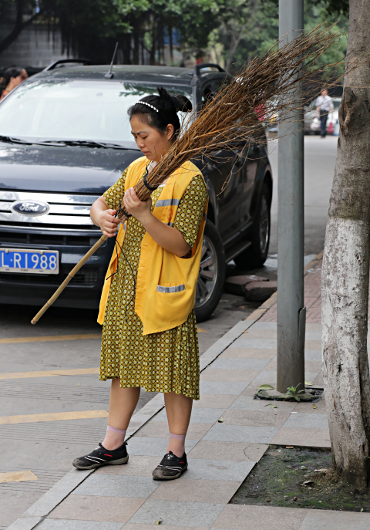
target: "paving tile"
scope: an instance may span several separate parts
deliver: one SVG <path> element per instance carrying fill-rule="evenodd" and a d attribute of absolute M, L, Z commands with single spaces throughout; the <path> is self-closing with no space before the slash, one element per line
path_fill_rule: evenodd
<path fill-rule="evenodd" d="M 213 441 L 230 441 L 235 442 L 258 443 L 271 443 L 271 441 L 278 432 L 279 429 L 271 427 L 263 427 L 230 425 L 226 425 L 223 423 L 217 423 L 207 432 L 203 439 Z"/>
<path fill-rule="evenodd" d="M 321 336 L 319 340 L 307 340 L 307 336 L 306 335 L 305 345 L 305 349 L 310 350 L 321 350 L 322 347 L 321 342 Z"/>
<path fill-rule="evenodd" d="M 268 448 L 267 444 L 250 443 L 240 442 L 225 442 L 201 440 L 189 453 L 188 457 L 192 459 L 210 459 L 214 461 L 221 460 L 243 461 L 248 460 L 255 462 L 258 462 Z"/>
<path fill-rule="evenodd" d="M 272 330 L 277 329 L 277 322 L 263 322 L 259 321 L 255 323 L 254 323 L 251 329 L 257 329 Z"/>
<path fill-rule="evenodd" d="M 230 410 L 247 410 L 266 411 L 266 409 L 271 408 L 269 405 L 272 404 L 277 407 L 276 411 L 283 412 L 290 412 L 296 409 L 297 404 L 292 402 L 284 402 L 270 401 L 257 399 L 253 399 L 253 396 L 245 395 L 241 395 L 234 401 L 230 407 Z"/>
<path fill-rule="evenodd" d="M 320 330 L 314 330 L 306 329 L 305 336 L 306 341 L 311 340 L 313 340 L 320 341 L 321 344 L 321 337 L 322 332 L 320 328 Z"/>
<path fill-rule="evenodd" d="M 296 414 L 291 414 L 285 423 L 283 428 L 291 428 L 298 429 L 296 428 L 309 429 L 321 429 L 328 430 L 328 424 L 327 415 L 318 413 L 314 415 L 310 414 L 298 413 Z"/>
<path fill-rule="evenodd" d="M 340 511 L 309 510 L 302 524 L 299 528 L 299 530 L 318 530 L 316 529 L 325 530 L 368 530 L 370 527 L 370 513 L 346 512 Z"/>
<path fill-rule="evenodd" d="M 101 475 L 111 475 L 134 476 L 143 476 L 152 477 L 152 472 L 159 462 L 158 456 L 150 456 L 134 455 L 130 454 L 128 464 L 124 465 L 115 465 L 105 466 L 95 471 L 94 476 Z"/>
<path fill-rule="evenodd" d="M 33 517 L 22 517 L 17 519 L 6 529 L 9 530 L 31 530 L 36 527 L 37 523 L 41 522 L 41 516 L 37 516 Z"/>
<path fill-rule="evenodd" d="M 316 377 L 313 382 L 314 385 L 322 388 L 324 387 L 324 384 L 323 375 L 322 370 Z"/>
<path fill-rule="evenodd" d="M 316 331 L 321 333 L 322 329 L 321 323 L 306 323 L 306 332 L 309 331 Z"/>
<path fill-rule="evenodd" d="M 233 395 L 203 394 L 202 393 L 199 400 L 193 400 L 193 411 L 195 407 L 196 408 L 213 408 L 228 409 L 237 397 Z"/>
<path fill-rule="evenodd" d="M 253 383 L 258 383 L 259 385 L 264 384 L 271 384 L 272 386 L 276 386 L 276 382 L 277 374 L 276 370 L 272 370 L 266 371 L 268 370 L 263 370 L 254 378 Z"/>
<path fill-rule="evenodd" d="M 209 526 L 205 527 L 185 526 L 178 526 L 162 524 L 161 522 L 161 530 L 209 530 Z M 124 526 L 124 530 L 153 530 L 153 525 L 151 524 L 144 524 L 126 523 Z"/>
<path fill-rule="evenodd" d="M 240 505 L 227 505 L 222 512 L 213 525 L 211 529 L 240 530 L 250 530 L 254 529 L 263 530 L 299 530 L 302 522 L 307 513 L 307 510 L 275 507 L 256 506 L 248 505 L 244 506 Z"/>
<path fill-rule="evenodd" d="M 193 502 L 182 502 L 158 500 L 149 499 L 135 514 L 130 520 L 130 523 L 152 524 L 156 521 L 162 519 L 162 525 L 187 526 L 209 526 L 213 523 L 224 508 L 224 504 L 217 504 Z"/>
<path fill-rule="evenodd" d="M 270 443 L 278 445 L 290 445 L 308 447 L 316 447 L 331 448 L 329 432 L 330 431 L 321 429 L 299 429 L 285 428 L 283 427 L 274 437 Z"/>
<path fill-rule="evenodd" d="M 223 381 L 226 379 L 230 382 L 250 382 L 255 379 L 259 372 L 258 370 L 247 370 L 229 369 L 229 370 L 209 368 L 200 375 L 200 381 Z"/>
<path fill-rule="evenodd" d="M 322 351 L 320 350 L 305 350 L 305 360 L 308 361 L 322 361 Z"/>
<path fill-rule="evenodd" d="M 91 476 L 72 492 L 72 495 L 88 495 L 110 497 L 119 497 L 148 498 L 157 487 L 159 484 L 150 477 L 136 476 L 100 475 L 94 475 Z"/>
<path fill-rule="evenodd" d="M 199 407 L 192 411 L 191 418 L 191 423 L 215 423 L 225 411 L 227 407 L 221 408 L 220 409 L 214 408 L 199 408 Z M 150 423 L 160 422 L 167 421 L 166 413 L 164 409 L 152 419 Z"/>
<path fill-rule="evenodd" d="M 248 382 L 241 382 L 219 381 L 208 381 L 200 380 L 200 391 L 201 395 L 204 394 L 223 394 L 238 395 L 248 386 Z"/>
<path fill-rule="evenodd" d="M 223 416 L 225 424 L 238 425 L 268 427 L 282 427 L 291 415 L 291 412 L 281 412 L 269 406 L 265 407 L 264 411 L 258 410 L 227 410 Z M 276 405 L 272 402 L 268 402 L 268 406 L 271 403 Z"/>
<path fill-rule="evenodd" d="M 62 501 L 66 496 L 89 476 L 94 470 L 79 470 L 74 469 L 70 471 L 49 490 L 43 495 L 26 511 L 25 516 L 44 516 L 50 513 L 50 511 Z"/>
<path fill-rule="evenodd" d="M 276 339 L 249 339 L 247 334 L 244 334 L 233 343 L 233 347 L 254 348 L 272 349 L 276 349 Z"/>
<path fill-rule="evenodd" d="M 225 461 L 221 460 L 203 459 L 196 459 L 192 460 L 189 455 L 189 466 L 187 472 L 183 475 L 182 480 L 186 480 L 190 479 L 199 480 L 203 479 L 213 481 L 237 481 L 242 482 L 247 476 L 255 465 L 255 462 L 247 460 L 241 461 L 235 461 L 229 460 Z"/>
<path fill-rule="evenodd" d="M 188 479 L 179 481 L 163 482 L 152 495 L 150 499 L 160 500 L 192 502 L 201 502 L 221 504 L 227 504 L 240 486 L 240 481 L 225 481 L 194 479 Z"/>
<path fill-rule="evenodd" d="M 258 389 L 258 388 L 262 383 L 259 381 L 252 381 L 252 382 L 248 384 L 246 388 L 241 392 L 239 397 L 242 396 L 248 396 L 248 397 L 253 399 Z"/>
<path fill-rule="evenodd" d="M 276 356 L 276 349 L 266 349 L 244 348 L 238 348 L 231 346 L 222 353 L 219 358 L 232 359 L 270 359 Z"/>
<path fill-rule="evenodd" d="M 166 453 L 168 442 L 168 438 L 159 438 L 143 437 L 135 436 L 129 440 L 129 452 L 133 455 L 156 456 L 162 457 Z M 188 452 L 196 444 L 196 440 L 187 439 L 186 444 L 186 448 Z"/>
<path fill-rule="evenodd" d="M 253 383 L 257 383 L 262 384 L 267 383 L 273 385 L 271 386 L 276 386 L 276 371 L 272 371 L 263 370 L 254 378 Z M 313 383 L 317 375 L 317 372 L 312 373 L 310 372 L 306 372 L 305 375 L 305 379 Z"/>
<path fill-rule="evenodd" d="M 70 495 L 59 505 L 53 510 L 49 517 L 55 519 L 67 519 L 87 521 L 121 522 L 123 523 L 129 520 L 145 501 L 147 499 L 137 498 L 103 497 L 97 496 L 90 496 Z"/>
<path fill-rule="evenodd" d="M 319 373 L 322 368 L 322 361 L 307 361 L 306 359 L 305 364 L 305 372 L 308 373 Z M 271 370 L 277 370 L 277 359 L 276 357 L 270 361 L 265 367 L 264 370 L 268 371 Z"/>
<path fill-rule="evenodd" d="M 140 430 L 138 434 L 141 437 L 164 438 L 168 440 L 169 436 L 168 424 L 167 421 L 155 421 L 153 420 L 148 423 L 142 428 Z M 201 439 L 204 435 L 207 432 L 214 422 L 206 424 L 200 423 L 196 423 L 192 421 L 189 426 L 186 439 L 189 440 L 193 440 L 197 441 Z M 221 413 L 217 414 L 217 419 L 220 417 L 225 409 L 221 409 Z M 217 408 L 212 410 L 218 410 Z"/>
<path fill-rule="evenodd" d="M 244 333 L 248 339 L 275 339 L 276 341 L 277 335 L 277 329 L 261 329 L 255 328 L 254 324 L 251 328 L 250 328 L 245 332 Z"/>
<path fill-rule="evenodd" d="M 307 403 L 301 402 L 296 404 L 293 410 L 299 413 L 312 414 L 316 415 L 317 414 L 326 414 L 326 403 L 324 397 L 321 397 L 323 398 L 319 401 L 313 404 L 314 403 Z M 316 409 L 312 407 L 315 405 Z"/>
<path fill-rule="evenodd" d="M 122 523 L 106 522 L 88 521 L 60 519 L 45 519 L 36 529 L 45 530 L 121 530 L 123 527 Z"/>
<path fill-rule="evenodd" d="M 260 371 L 269 363 L 269 359 L 231 359 L 219 358 L 211 365 L 210 369 L 235 370 L 256 370 Z"/>

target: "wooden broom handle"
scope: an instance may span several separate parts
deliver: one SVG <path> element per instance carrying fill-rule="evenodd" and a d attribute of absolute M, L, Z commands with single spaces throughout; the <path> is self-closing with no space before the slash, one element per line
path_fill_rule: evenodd
<path fill-rule="evenodd" d="M 42 308 L 31 321 L 32 324 L 36 324 L 41 317 L 46 311 L 54 302 L 59 296 L 70 281 L 86 262 L 103 243 L 107 240 L 107 236 L 103 235 L 92 247 L 70 272 L 62 283 L 45 305 Z"/>

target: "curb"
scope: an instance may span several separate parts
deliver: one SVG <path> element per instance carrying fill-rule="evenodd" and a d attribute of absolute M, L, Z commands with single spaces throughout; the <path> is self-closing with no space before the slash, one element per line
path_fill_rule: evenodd
<path fill-rule="evenodd" d="M 251 321 L 253 323 L 259 320 L 277 301 L 277 292 L 276 292 L 269 298 L 246 319 L 246 321 Z M 324 250 L 323 250 L 315 256 L 304 268 L 304 278 L 308 274 L 311 269 L 320 261 L 323 259 Z"/>
<path fill-rule="evenodd" d="M 25 513 L 8 527 L 8 530 L 33 530 L 41 522 L 67 497 L 96 470 L 82 471 L 78 471 L 72 469 L 47 492 L 30 507 Z M 200 358 L 200 372 L 202 372 L 211 364 L 238 338 L 265 314 L 277 301 L 277 292 L 276 292 L 250 315 L 246 319 L 239 322 L 209 348 Z M 128 431 L 127 441 L 156 415 L 164 408 L 164 401 L 163 394 L 158 394 L 152 399 L 132 417 Z M 308 275 L 308 272 L 316 263 L 322 259 L 323 250 L 306 266 L 304 276 Z"/>
<path fill-rule="evenodd" d="M 31 530 L 35 528 L 67 497 L 96 470 L 83 471 L 79 471 L 72 469 L 47 492 L 41 497 L 19 518 L 8 527 L 8 530 Z M 251 327 L 260 317 L 250 319 L 259 310 L 257 310 L 245 320 L 239 322 L 205 352 L 200 358 L 200 371 L 202 372 L 212 363 L 245 331 Z M 158 394 L 152 399 L 132 417 L 128 431 L 127 441 L 156 415 L 164 408 L 164 401 L 163 394 Z M 273 297 L 263 304 L 267 311 L 266 305 Z"/>

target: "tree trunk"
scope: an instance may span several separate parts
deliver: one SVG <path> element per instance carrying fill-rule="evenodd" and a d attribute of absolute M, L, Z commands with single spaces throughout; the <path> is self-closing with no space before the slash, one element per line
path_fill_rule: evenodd
<path fill-rule="evenodd" d="M 24 28 L 28 26 L 35 20 L 40 16 L 41 12 L 36 13 L 23 23 L 24 0 L 16 0 L 16 19 L 12 30 L 0 43 L 0 53 L 4 52 L 17 38 Z"/>
<path fill-rule="evenodd" d="M 173 32 L 172 23 L 168 26 L 169 38 L 169 46 L 170 58 L 170 62 L 171 66 L 172 66 L 174 62 L 173 49 Z"/>
<path fill-rule="evenodd" d="M 329 209 L 322 273 L 322 330 L 324 383 L 332 450 L 333 470 L 360 490 L 364 490 L 370 483 L 370 386 L 367 350 L 369 272 L 370 194 L 370 66 L 368 58 L 370 51 L 370 3 L 362 0 L 350 0 L 348 46 L 343 96 L 339 112 L 340 132 L 335 170 Z"/>

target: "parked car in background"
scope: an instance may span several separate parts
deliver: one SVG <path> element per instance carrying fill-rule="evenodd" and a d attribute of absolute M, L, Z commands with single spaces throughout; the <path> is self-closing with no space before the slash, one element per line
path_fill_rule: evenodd
<path fill-rule="evenodd" d="M 20 85 L 0 103 L 0 303 L 42 306 L 86 252 L 102 235 L 89 216 L 90 205 L 109 187 L 115 183 L 129 164 L 142 155 L 132 138 L 127 109 L 143 96 L 156 93 L 158 86 L 164 86 L 169 92 L 185 94 L 198 109 L 232 78 L 217 65 L 197 65 L 195 69 L 170 67 L 128 66 L 114 66 L 112 76 L 107 75 L 108 66 L 93 66 L 59 61 Z M 270 211 L 273 185 L 271 169 L 264 146 L 251 139 L 232 151 L 220 151 L 196 163 L 202 171 L 207 184 L 210 201 L 196 295 L 196 313 L 200 321 L 209 317 L 216 307 L 221 295 L 225 276 L 226 263 L 233 259 L 242 267 L 252 268 L 263 264 L 267 257 L 270 235 Z M 104 243 L 72 280 L 54 305 L 65 307 L 97 308 L 104 279 L 114 242 L 111 238 Z M 226 189 L 221 193 L 222 185 L 229 178 Z"/>
<path fill-rule="evenodd" d="M 316 111 L 316 98 L 306 107 L 304 117 L 304 130 L 306 134 L 320 134 L 320 123 L 319 119 L 315 119 Z M 327 133 L 334 134 L 335 132 L 335 127 L 338 122 L 338 112 L 341 98 L 332 98 L 334 109 L 333 115 L 330 111 L 329 113 L 327 123 Z"/>

